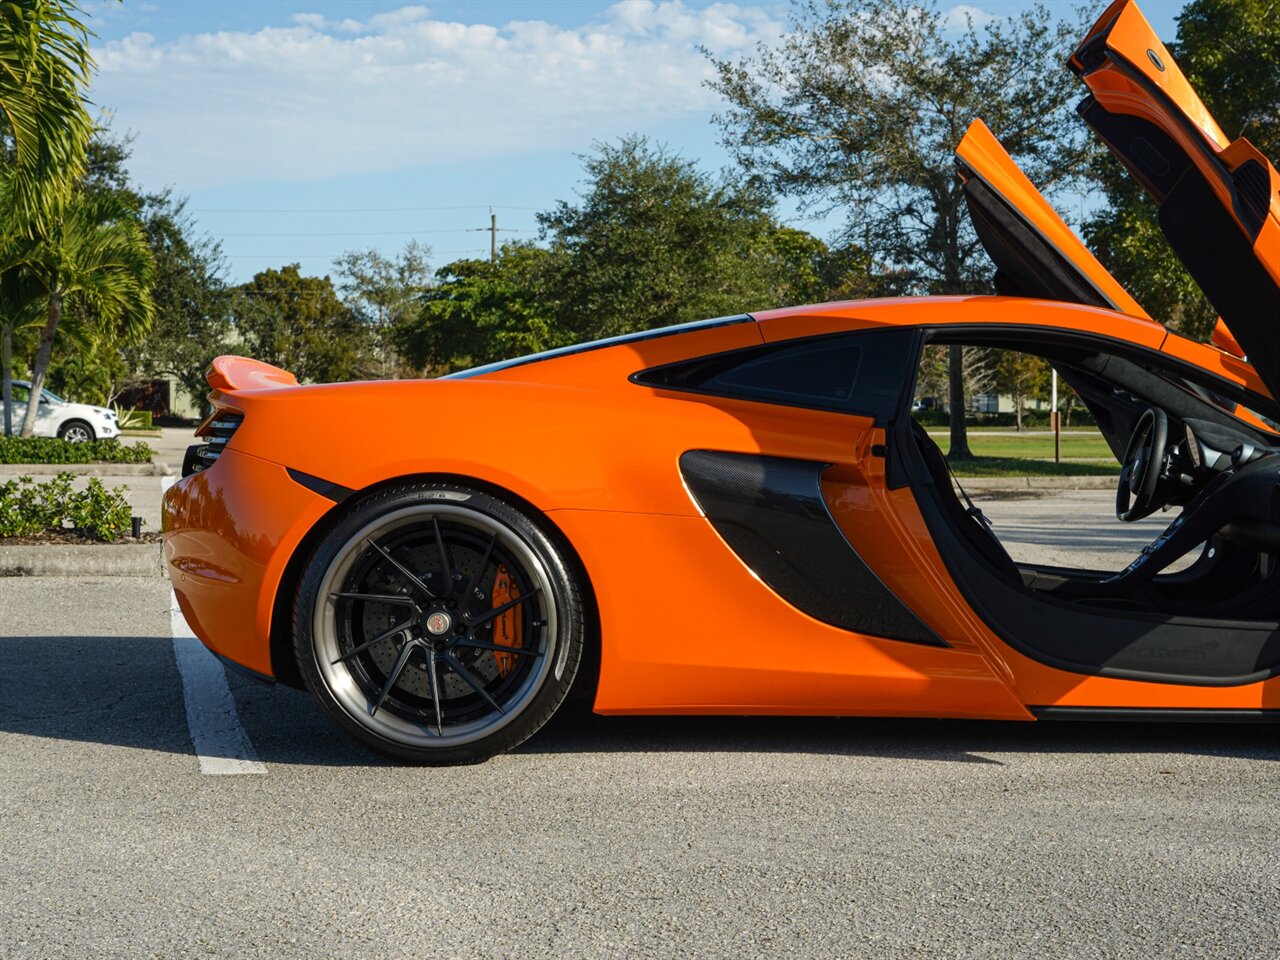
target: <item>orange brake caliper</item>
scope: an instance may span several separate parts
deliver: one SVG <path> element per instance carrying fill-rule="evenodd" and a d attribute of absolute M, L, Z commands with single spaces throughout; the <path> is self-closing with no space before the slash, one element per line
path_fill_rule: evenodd
<path fill-rule="evenodd" d="M 521 606 L 516 606 L 497 617 L 493 624 L 492 642 L 497 645 L 518 648 L 522 647 L 522 613 Z M 492 608 L 497 608 L 519 597 L 521 593 L 512 581 L 508 569 L 503 565 L 499 565 L 492 590 Z M 515 658 L 512 654 L 495 652 L 494 655 L 500 676 L 507 676 Z"/>

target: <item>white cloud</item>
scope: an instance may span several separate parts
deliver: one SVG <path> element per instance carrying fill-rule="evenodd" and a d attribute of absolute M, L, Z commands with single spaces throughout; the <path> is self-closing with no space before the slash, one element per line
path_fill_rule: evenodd
<path fill-rule="evenodd" d="M 965 30 L 970 21 L 975 28 L 980 29 L 993 22 L 1003 19 L 1002 16 L 969 4 L 959 4 L 945 10 L 943 14 L 943 29 L 948 32 L 959 32 Z"/>
<path fill-rule="evenodd" d="M 433 19 L 426 7 L 408 6 L 363 21 L 332 21 L 316 13 L 296 13 L 290 26 L 184 36 L 167 43 L 140 31 L 95 49 L 100 69 L 93 100 L 114 113 L 116 130 L 137 132 L 132 169 L 144 184 L 174 183 L 186 191 L 250 180 L 305 180 L 568 147 L 712 110 L 716 96 L 703 85 L 711 69 L 696 47 L 702 44 L 720 54 L 740 53 L 779 34 L 783 25 L 760 8 L 726 3 L 693 9 L 673 0 L 624 0 L 608 8 L 596 22 L 573 30 L 537 21 L 517 21 L 498 26 L 462 24 Z"/>

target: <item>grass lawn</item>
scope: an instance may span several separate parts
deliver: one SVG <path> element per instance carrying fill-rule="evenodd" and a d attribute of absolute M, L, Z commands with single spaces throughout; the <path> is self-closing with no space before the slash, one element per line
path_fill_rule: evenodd
<path fill-rule="evenodd" d="M 1016 432 L 1002 432 L 996 436 L 974 435 L 971 428 L 969 439 L 970 448 L 976 457 L 1046 459 L 1052 461 L 1054 452 L 1054 439 L 1051 434 L 1035 435 L 1020 434 Z M 1113 454 L 1103 438 L 1096 430 L 1074 432 L 1063 432 L 1061 440 L 1061 454 L 1062 458 L 1113 460 Z M 930 433 L 945 452 L 947 448 L 946 433 Z"/>
<path fill-rule="evenodd" d="M 1056 462 L 1049 460 L 989 456 L 979 455 L 973 460 L 952 464 L 952 470 L 959 478 L 1045 476 L 1095 476 L 1116 477 L 1119 472 L 1119 465 L 1114 461 L 1088 461 Z"/>

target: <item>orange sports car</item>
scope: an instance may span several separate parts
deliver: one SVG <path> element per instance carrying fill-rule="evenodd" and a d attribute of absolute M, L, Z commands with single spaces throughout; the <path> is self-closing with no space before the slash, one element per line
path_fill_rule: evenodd
<path fill-rule="evenodd" d="M 1108 9 L 1069 61 L 1090 90 L 1080 112 L 1157 201 L 1162 229 L 1222 317 L 1214 346 L 1185 340 L 1145 314 L 1047 204 L 979 120 L 957 148 L 957 165 L 975 226 L 996 267 L 997 296 L 832 303 L 711 320 L 557 350 L 431 380 L 299 386 L 288 372 L 243 358 L 219 357 L 209 374 L 214 410 L 165 502 L 165 560 L 188 622 L 218 657 L 261 678 L 304 687 L 339 725 L 376 750 L 425 764 L 475 761 L 516 745 L 548 721 L 581 673 L 600 713 L 952 716 L 1026 721 L 1041 716 L 1257 719 L 1280 714 L 1280 224 L 1280 174 L 1247 140 L 1228 142 L 1131 0 Z M 1179 507 L 1168 526 L 1121 572 L 1017 563 L 955 489 L 944 456 L 910 415 L 920 356 L 940 343 L 999 348 L 1046 358 L 1085 403 L 1121 466 L 1115 511 L 1120 522 Z"/>

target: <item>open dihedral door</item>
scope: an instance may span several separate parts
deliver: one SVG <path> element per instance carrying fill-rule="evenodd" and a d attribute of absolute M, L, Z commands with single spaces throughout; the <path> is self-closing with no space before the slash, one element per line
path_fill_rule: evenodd
<path fill-rule="evenodd" d="M 972 123 L 956 149 L 956 163 L 974 228 L 997 269 L 995 281 L 998 292 L 1009 295 L 1068 301 L 1115 310 L 1144 319 L 1152 319 L 1103 266 L 1037 190 L 980 118 Z"/>
<path fill-rule="evenodd" d="M 1078 107 L 1083 118 L 1159 205 L 1158 221 L 1173 248 L 1220 315 L 1222 322 L 1215 341 L 1230 351 L 1233 340 L 1274 396 L 1280 396 L 1280 173 L 1246 138 L 1229 141 L 1132 0 L 1116 0 L 1096 23 L 1068 63 L 1090 88 L 1090 95 Z"/>

